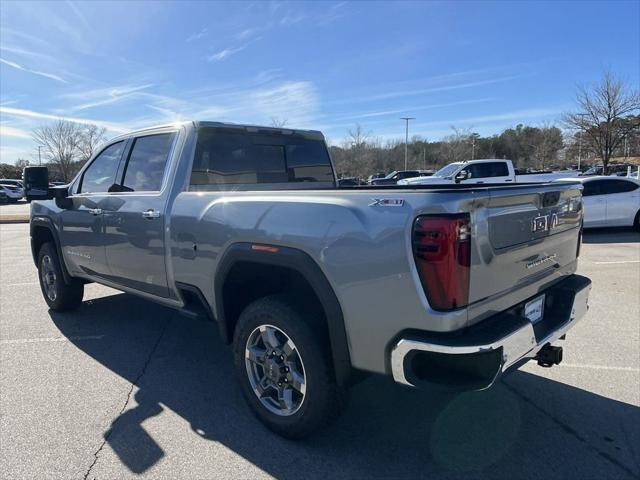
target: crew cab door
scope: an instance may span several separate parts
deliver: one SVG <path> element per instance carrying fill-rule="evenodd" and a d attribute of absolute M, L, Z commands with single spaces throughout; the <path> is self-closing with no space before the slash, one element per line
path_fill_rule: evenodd
<path fill-rule="evenodd" d="M 144 292 L 164 297 L 169 296 L 167 281 L 165 254 L 165 209 L 168 190 L 166 172 L 177 134 L 174 129 L 132 138 L 119 170 L 117 183 L 104 208 L 105 250 L 111 277 L 114 282 Z"/>
<path fill-rule="evenodd" d="M 90 275 L 108 275 L 108 267 L 106 262 L 103 231 L 103 211 L 109 196 L 108 190 L 114 183 L 120 160 L 125 149 L 125 141 L 119 141 L 106 147 L 95 157 L 84 171 L 76 184 L 71 187 L 71 192 L 66 206 L 60 211 L 61 239 L 62 253 L 65 259 L 65 263 L 71 272 L 78 272 Z"/>
<path fill-rule="evenodd" d="M 510 175 L 508 166 L 506 162 L 482 162 L 478 163 L 473 163 L 463 168 L 469 173 L 467 179 L 462 181 L 462 183 L 482 184 L 483 183 L 504 183 L 513 182 L 513 177 Z"/>

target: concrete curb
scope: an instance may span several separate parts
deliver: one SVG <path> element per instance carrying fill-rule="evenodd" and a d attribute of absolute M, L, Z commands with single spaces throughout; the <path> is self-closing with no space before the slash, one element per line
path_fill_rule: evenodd
<path fill-rule="evenodd" d="M 0 224 L 19 223 L 28 223 L 31 217 L 27 214 L 0 214 Z"/>

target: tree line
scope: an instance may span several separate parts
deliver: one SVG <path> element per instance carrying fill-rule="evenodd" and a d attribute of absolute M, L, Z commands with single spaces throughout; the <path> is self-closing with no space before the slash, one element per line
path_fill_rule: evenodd
<path fill-rule="evenodd" d="M 454 128 L 452 134 L 439 141 L 430 142 L 418 136 L 414 136 L 408 145 L 407 169 L 436 169 L 448 163 L 473 159 L 494 158 L 505 158 L 513 160 L 519 168 L 537 168 L 542 169 L 556 167 L 565 162 L 560 162 L 558 153 L 565 147 L 562 131 L 556 126 L 531 127 L 520 124 L 513 128 L 509 128 L 498 134 L 486 137 L 470 131 L 463 131 Z M 405 155 L 404 142 L 395 140 L 382 143 L 363 131 L 359 125 L 350 131 L 347 140 L 340 146 L 331 146 L 330 151 L 338 171 L 345 176 L 363 177 L 373 173 L 404 169 Z"/>

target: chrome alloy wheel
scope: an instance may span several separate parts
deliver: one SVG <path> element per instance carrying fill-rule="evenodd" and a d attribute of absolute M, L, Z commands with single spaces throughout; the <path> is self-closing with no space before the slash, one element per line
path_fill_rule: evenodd
<path fill-rule="evenodd" d="M 51 257 L 48 255 L 43 255 L 41 263 L 41 277 L 42 283 L 45 293 L 50 301 L 55 301 L 57 297 L 57 278 Z"/>
<path fill-rule="evenodd" d="M 297 348 L 291 339 L 280 329 L 271 325 L 261 325 L 252 331 L 247 341 L 245 349 L 245 364 L 251 387 L 263 406 L 276 415 L 287 416 L 295 414 L 300 408 L 304 402 L 306 390 L 306 383 L 304 365 Z"/>

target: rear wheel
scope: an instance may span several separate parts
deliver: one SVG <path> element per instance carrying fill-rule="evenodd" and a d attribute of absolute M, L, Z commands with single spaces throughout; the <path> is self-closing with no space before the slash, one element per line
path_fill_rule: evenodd
<path fill-rule="evenodd" d="M 640 232 L 640 209 L 636 214 L 633 226 L 635 230 Z"/>
<path fill-rule="evenodd" d="M 62 272 L 62 270 L 55 246 L 50 243 L 44 243 L 40 249 L 38 259 L 38 265 L 39 281 L 43 296 L 50 309 L 57 311 L 65 311 L 77 308 L 82 302 L 84 290 L 84 286 L 82 282 L 76 279 L 71 279 L 70 283 L 65 282 Z"/>
<path fill-rule="evenodd" d="M 255 414 L 269 429 L 287 438 L 300 438 L 306 436 L 337 417 L 344 403 L 346 392 L 336 384 L 330 360 L 330 351 L 312 316 L 303 313 L 284 297 L 270 296 L 255 301 L 245 308 L 239 318 L 234 338 L 234 355 L 236 371 L 245 398 Z"/>

